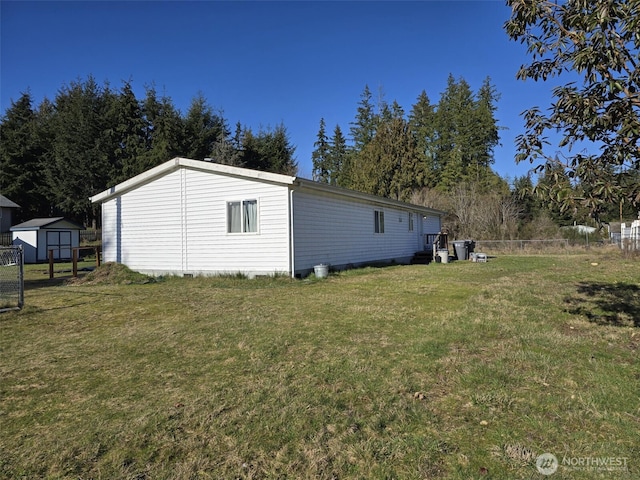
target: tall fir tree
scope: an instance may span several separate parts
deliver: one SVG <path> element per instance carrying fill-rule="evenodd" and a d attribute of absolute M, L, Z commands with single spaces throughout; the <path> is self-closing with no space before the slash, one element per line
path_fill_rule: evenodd
<path fill-rule="evenodd" d="M 377 123 L 377 117 L 372 99 L 372 94 L 367 84 L 364 89 L 360 97 L 360 101 L 358 105 L 355 121 L 351 123 L 350 133 L 352 140 L 352 145 L 355 152 L 359 152 L 372 140 L 375 135 Z"/>
<path fill-rule="evenodd" d="M 498 128 L 493 113 L 495 109 L 494 103 L 497 99 L 497 95 L 487 78 L 477 98 L 464 78 L 457 81 L 449 74 L 446 88 L 441 97 L 435 116 L 436 133 L 435 148 L 435 167 L 439 174 L 438 188 L 447 191 L 452 189 L 457 184 L 464 181 L 485 181 L 489 185 L 493 174 L 489 168 L 493 160 L 493 148 L 499 143 Z"/>
<path fill-rule="evenodd" d="M 473 109 L 473 94 L 469 85 L 463 79 L 457 82 L 453 75 L 449 75 L 446 88 L 441 96 L 436 113 L 436 126 L 438 134 L 436 141 L 436 167 L 439 172 L 439 180 L 438 187 L 446 191 L 452 189 L 456 184 L 465 180 L 467 157 L 468 127 L 471 121 L 470 114 Z"/>
<path fill-rule="evenodd" d="M 111 179 L 115 177 L 115 150 L 109 122 L 111 107 L 108 102 L 113 96 L 108 86 L 101 88 L 90 75 L 85 82 L 77 81 L 61 89 L 56 97 L 55 136 L 52 161 L 47 163 L 46 174 L 47 182 L 55 203 L 56 211 L 66 214 L 87 225 L 95 225 L 99 215 L 99 207 L 91 204 L 89 200 L 90 196 L 106 188 Z"/>
<path fill-rule="evenodd" d="M 2 117 L 0 132 L 0 193 L 21 206 L 14 216 L 14 220 L 25 220 L 35 217 L 46 216 L 48 212 L 47 191 L 43 189 L 41 175 L 43 146 L 38 135 L 37 127 L 38 121 L 36 112 L 32 109 L 32 101 L 30 93 L 26 91 L 16 102 L 12 101 L 10 106 Z"/>
<path fill-rule="evenodd" d="M 183 149 L 185 153 L 189 158 L 201 160 L 211 156 L 215 143 L 222 139 L 226 139 L 230 133 L 225 120 L 221 112 L 216 113 L 213 109 L 207 102 L 203 95 L 199 94 L 192 100 L 191 105 L 184 120 L 184 128 L 185 132 Z"/>
<path fill-rule="evenodd" d="M 326 126 L 324 118 L 321 118 L 316 142 L 314 144 L 315 148 L 312 153 L 312 161 L 313 169 L 312 176 L 313 180 L 323 183 L 330 183 L 330 174 L 329 155 L 330 147 L 326 132 Z"/>
<path fill-rule="evenodd" d="M 148 87 L 142 105 L 145 133 L 145 150 L 139 161 L 140 167 L 143 171 L 156 166 L 174 157 L 187 155 L 183 148 L 185 135 L 183 121 L 180 114 L 174 106 L 170 97 L 164 95 L 159 99 L 155 88 Z"/>
<path fill-rule="evenodd" d="M 279 124 L 275 129 L 261 129 L 257 135 L 252 132 L 251 129 L 245 128 L 242 134 L 242 162 L 248 168 L 294 176 L 297 172 L 297 163 L 294 156 L 295 150 L 295 146 L 291 145 L 286 128 L 283 124 Z"/>
<path fill-rule="evenodd" d="M 435 111 L 435 107 L 431 104 L 426 92 L 423 90 L 418 97 L 409 114 L 409 128 L 416 141 L 417 147 L 420 153 L 421 159 L 424 165 L 423 170 L 425 174 L 424 186 L 431 188 L 435 187 L 439 180 L 436 165 L 436 150 L 434 145 L 436 140 Z"/>
<path fill-rule="evenodd" d="M 499 132 L 500 128 L 495 117 L 495 113 L 497 109 L 496 104 L 500 97 L 488 76 L 483 82 L 475 97 L 476 98 L 473 115 L 474 122 L 471 135 L 469 176 L 477 181 L 482 181 L 487 175 L 494 160 L 493 153 L 495 147 L 499 145 Z"/>
<path fill-rule="evenodd" d="M 295 176 L 297 172 L 297 163 L 295 157 L 295 147 L 291 144 L 287 130 L 284 124 L 280 123 L 274 129 L 261 132 L 259 137 L 262 143 L 262 151 L 268 165 L 267 169 L 272 172 Z"/>
<path fill-rule="evenodd" d="M 145 139 L 145 126 L 142 109 L 140 103 L 136 98 L 130 82 L 125 82 L 122 88 L 109 102 L 111 108 L 109 121 L 111 125 L 110 131 L 112 132 L 115 149 L 114 167 L 115 171 L 111 183 L 119 183 L 146 170 L 145 165 L 140 162 L 146 150 Z"/>
<path fill-rule="evenodd" d="M 348 164 L 349 155 L 346 140 L 339 125 L 336 125 L 332 136 L 329 142 L 329 149 L 327 155 L 328 159 L 329 181 L 330 185 L 336 185 L 346 187 L 349 183 L 348 178 L 346 178 L 349 167 Z"/>

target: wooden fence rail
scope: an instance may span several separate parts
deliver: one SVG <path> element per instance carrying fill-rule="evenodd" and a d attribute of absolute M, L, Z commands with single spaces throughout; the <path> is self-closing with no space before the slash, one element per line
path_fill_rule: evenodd
<path fill-rule="evenodd" d="M 72 248 L 72 273 L 73 277 L 78 277 L 78 269 L 77 265 L 80 257 L 79 252 L 82 250 L 90 250 L 95 253 L 96 261 L 96 267 L 99 267 L 101 263 L 101 248 L 98 246 L 91 246 L 87 247 L 76 247 Z M 48 249 L 49 271 L 49 278 L 52 279 L 54 278 L 54 249 Z"/>

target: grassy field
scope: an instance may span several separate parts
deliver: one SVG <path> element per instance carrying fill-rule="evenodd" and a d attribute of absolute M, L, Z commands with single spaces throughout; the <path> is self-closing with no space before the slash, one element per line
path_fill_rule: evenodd
<path fill-rule="evenodd" d="M 388 479 L 640 478 L 640 261 L 622 258 L 616 251 L 550 256 L 501 256 L 484 263 L 463 262 L 354 270 L 318 280 L 215 278 L 167 278 L 153 281 L 106 268 L 81 282 L 48 281 L 42 266 L 28 267 L 24 310 L 0 315 L 0 478 L 245 479 L 253 478 Z M 561 465 L 550 478 L 538 472 L 535 458 L 542 453 L 554 453 Z"/>

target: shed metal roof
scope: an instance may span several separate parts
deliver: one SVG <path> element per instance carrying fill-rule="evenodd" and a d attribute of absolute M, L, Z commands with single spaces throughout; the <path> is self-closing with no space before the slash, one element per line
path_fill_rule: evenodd
<path fill-rule="evenodd" d="M 54 217 L 52 218 L 36 218 L 13 226 L 10 230 L 14 231 L 37 230 L 47 228 L 61 228 L 83 230 L 84 226 L 73 221 L 66 219 L 63 217 Z"/>

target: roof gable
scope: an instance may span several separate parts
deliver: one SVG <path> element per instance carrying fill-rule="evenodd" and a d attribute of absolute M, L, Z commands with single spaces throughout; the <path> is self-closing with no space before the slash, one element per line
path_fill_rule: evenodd
<path fill-rule="evenodd" d="M 181 168 L 186 168 L 235 177 L 256 180 L 271 183 L 286 185 L 292 184 L 296 177 L 237 167 L 210 162 L 177 157 L 171 160 L 144 172 L 93 196 L 89 199 L 94 203 L 100 203 L 104 202 Z"/>
<path fill-rule="evenodd" d="M 20 206 L 6 197 L 0 194 L 0 207 L 5 208 L 20 208 Z"/>
<path fill-rule="evenodd" d="M 62 217 L 54 217 L 52 218 L 36 218 L 11 227 L 11 231 L 37 230 L 42 229 L 60 229 L 83 230 L 84 226 L 75 222 Z"/>

